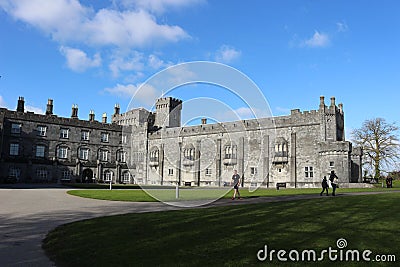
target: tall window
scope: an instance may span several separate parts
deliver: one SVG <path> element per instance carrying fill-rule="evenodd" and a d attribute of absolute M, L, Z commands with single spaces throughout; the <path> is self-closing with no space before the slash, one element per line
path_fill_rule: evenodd
<path fill-rule="evenodd" d="M 286 142 L 284 141 L 283 141 L 280 143 L 275 144 L 275 157 L 286 157 L 288 156 L 288 152 L 287 150 L 288 146 Z"/>
<path fill-rule="evenodd" d="M 11 133 L 14 134 L 20 134 L 21 132 L 21 124 L 17 123 L 12 123 L 11 128 Z"/>
<path fill-rule="evenodd" d="M 235 145 L 227 145 L 224 150 L 225 154 L 224 158 L 227 159 L 236 159 L 237 157 L 237 146 Z"/>
<path fill-rule="evenodd" d="M 103 132 L 101 134 L 101 142 L 109 142 L 109 133 Z"/>
<path fill-rule="evenodd" d="M 171 168 L 168 169 L 168 174 L 169 176 L 173 176 L 174 172 L 175 171 Z"/>
<path fill-rule="evenodd" d="M 40 125 L 37 127 L 37 131 L 39 136 L 46 136 L 47 128 L 46 126 L 40 126 Z"/>
<path fill-rule="evenodd" d="M 9 172 L 9 177 L 14 178 L 18 180 L 20 178 L 21 170 L 18 168 L 14 167 L 10 167 Z"/>
<path fill-rule="evenodd" d="M 83 160 L 88 160 L 89 156 L 89 149 L 87 148 L 79 148 L 79 158 Z"/>
<path fill-rule="evenodd" d="M 212 172 L 213 171 L 209 168 L 208 167 L 205 171 L 205 175 L 207 176 L 211 176 Z"/>
<path fill-rule="evenodd" d="M 72 170 L 66 169 L 64 169 L 62 173 L 62 180 L 71 180 L 71 178 L 73 174 Z"/>
<path fill-rule="evenodd" d="M 159 150 L 157 149 L 150 152 L 150 161 L 153 162 L 158 162 L 159 158 Z"/>
<path fill-rule="evenodd" d="M 48 173 L 46 168 L 38 168 L 36 171 L 36 176 L 38 180 L 47 180 Z"/>
<path fill-rule="evenodd" d="M 68 148 L 66 147 L 59 147 L 57 151 L 57 157 L 60 159 L 66 159 L 67 157 Z"/>
<path fill-rule="evenodd" d="M 122 163 L 126 162 L 126 152 L 122 150 L 119 150 L 117 153 L 117 161 L 122 162 Z"/>
<path fill-rule="evenodd" d="M 18 156 L 19 154 L 19 144 L 17 143 L 11 143 L 10 146 L 10 155 L 13 156 Z"/>
<path fill-rule="evenodd" d="M 45 146 L 43 145 L 36 145 L 36 157 L 43 158 L 44 158 L 45 154 Z"/>
<path fill-rule="evenodd" d="M 107 169 L 104 173 L 104 181 L 106 182 L 110 182 L 112 179 L 112 172 L 108 170 Z"/>
<path fill-rule="evenodd" d="M 85 130 L 82 130 L 81 135 L 81 140 L 88 141 L 89 141 L 89 131 Z"/>
<path fill-rule="evenodd" d="M 108 151 L 106 150 L 99 150 L 99 160 L 102 161 L 108 161 Z"/>
<path fill-rule="evenodd" d="M 257 173 L 257 168 L 255 167 L 251 167 L 250 170 L 251 175 L 256 175 Z"/>
<path fill-rule="evenodd" d="M 124 173 L 123 171 L 122 178 L 123 182 L 126 183 L 130 183 L 130 180 L 131 176 L 129 172 L 130 171 L 125 171 Z"/>
<path fill-rule="evenodd" d="M 313 172 L 313 168 L 314 167 L 309 166 L 305 167 L 305 178 L 313 178 L 314 176 Z"/>
<path fill-rule="evenodd" d="M 195 158 L 195 151 L 194 147 L 188 147 L 190 148 L 186 148 L 184 151 L 184 155 L 185 159 L 190 160 L 194 160 Z"/>
<path fill-rule="evenodd" d="M 122 144 L 126 144 L 127 142 L 127 136 L 126 135 L 122 135 L 121 138 L 121 142 Z"/>
<path fill-rule="evenodd" d="M 60 131 L 60 138 L 64 139 L 68 139 L 69 137 L 69 129 L 65 128 L 61 128 Z"/>

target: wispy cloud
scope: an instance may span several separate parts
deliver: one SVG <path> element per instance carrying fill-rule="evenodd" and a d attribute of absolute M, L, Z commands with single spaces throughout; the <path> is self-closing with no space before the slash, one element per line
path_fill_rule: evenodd
<path fill-rule="evenodd" d="M 147 84 L 136 84 L 138 85 L 131 84 L 123 85 L 118 83 L 115 87 L 109 88 L 105 88 L 104 91 L 110 94 L 126 98 L 134 98 L 135 103 L 140 103 L 151 106 L 155 103 L 156 99 L 160 96 L 158 91 L 153 87 Z"/>
<path fill-rule="evenodd" d="M 33 112 L 36 114 L 44 114 L 44 110 L 41 108 L 29 105 L 25 105 L 25 107 L 26 111 Z"/>
<path fill-rule="evenodd" d="M 234 47 L 226 45 L 222 45 L 217 51 L 215 55 L 215 59 L 217 62 L 226 63 L 230 63 L 237 59 L 241 56 L 241 51 L 234 48 Z"/>
<path fill-rule="evenodd" d="M 153 13 L 161 14 L 169 10 L 173 9 L 177 9 L 187 7 L 195 4 L 199 4 L 205 2 L 205 0 L 120 0 L 119 2 L 124 6 L 129 8 L 130 7 L 136 7 L 147 10 Z M 117 1 L 114 0 L 113 2 L 116 3 Z"/>
<path fill-rule="evenodd" d="M 114 77 L 118 77 L 122 71 L 142 71 L 144 68 L 144 54 L 140 52 L 136 51 L 132 51 L 124 52 L 120 50 L 115 50 L 111 58 L 112 58 L 109 67 Z"/>
<path fill-rule="evenodd" d="M 313 36 L 311 38 L 307 39 L 303 42 L 303 46 L 314 48 L 317 47 L 325 47 L 329 45 L 330 43 L 330 38 L 328 34 L 319 32 L 320 31 L 315 31 Z"/>
<path fill-rule="evenodd" d="M 7 108 L 7 104 L 2 96 L 0 94 L 0 107 Z"/>
<path fill-rule="evenodd" d="M 337 28 L 337 32 L 344 32 L 348 31 L 349 28 L 346 22 L 344 21 L 340 21 L 342 22 L 337 22 L 336 24 Z"/>
<path fill-rule="evenodd" d="M 60 49 L 61 54 L 65 56 L 67 65 L 71 70 L 78 72 L 82 72 L 89 68 L 102 66 L 101 65 L 101 58 L 99 53 L 97 53 L 91 58 L 83 51 L 79 49 L 63 46 L 61 46 Z"/>

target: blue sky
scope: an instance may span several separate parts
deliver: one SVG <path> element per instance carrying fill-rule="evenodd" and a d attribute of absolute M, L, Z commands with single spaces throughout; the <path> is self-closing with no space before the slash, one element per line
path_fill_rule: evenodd
<path fill-rule="evenodd" d="M 271 1 L 259 0 L 249 1 L 161 0 L 157 1 L 139 0 L 104 1 L 52 0 L 0 0 L 0 106 L 15 109 L 18 96 L 24 96 L 28 110 L 44 112 L 48 97 L 54 100 L 54 112 L 60 116 L 70 116 L 72 104 L 79 104 L 79 117 L 86 120 L 91 109 L 95 111 L 97 120 L 106 111 L 110 118 L 115 103 L 119 103 L 122 110 L 126 109 L 135 90 L 150 77 L 168 66 L 191 61 L 215 61 L 234 67 L 249 77 L 262 91 L 274 115 L 286 115 L 293 109 L 309 110 L 318 108 L 320 95 L 325 95 L 327 105 L 331 96 L 344 105 L 347 133 L 353 128 L 359 128 L 364 120 L 383 116 L 389 123 L 398 121 L 398 104 L 400 84 L 400 3 L 394 0 L 372 1 L 299 1 L 281 0 Z M 227 99 L 216 86 L 190 86 L 185 92 L 175 91 L 171 95 L 188 101 L 202 92 L 208 97 Z M 132 106 L 142 106 L 154 100 L 155 94 L 144 93 L 140 99 L 135 99 Z M 231 99 L 229 103 L 236 111 L 243 111 L 242 102 Z M 201 117 L 203 111 L 200 107 L 196 114 Z"/>

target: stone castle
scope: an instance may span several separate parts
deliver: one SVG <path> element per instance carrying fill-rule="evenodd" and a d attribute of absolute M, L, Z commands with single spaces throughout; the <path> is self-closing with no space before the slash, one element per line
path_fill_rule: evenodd
<path fill-rule="evenodd" d="M 328 107 L 325 103 L 325 98 L 321 96 L 318 110 L 306 111 L 292 110 L 290 115 L 285 116 L 207 124 L 207 118 L 202 119 L 201 125 L 189 126 L 181 126 L 182 101 L 171 97 L 157 99 L 154 112 L 141 108 L 136 108 L 124 113 L 120 113 L 120 107 L 116 105 L 110 123 L 107 122 L 107 114 L 103 114 L 101 122 L 95 120 L 94 112 L 90 112 L 88 120 L 78 119 L 78 107 L 73 105 L 71 118 L 59 117 L 53 114 L 53 100 L 48 100 L 46 113 L 42 115 L 24 111 L 24 99 L 19 97 L 16 111 L 0 108 L 0 182 L 107 182 L 152 185 L 222 186 L 230 184 L 233 171 L 237 170 L 243 178 L 243 186 L 275 187 L 277 183 L 286 183 L 287 187 L 320 187 L 321 178 L 334 170 L 342 183 L 354 183 L 361 182 L 361 160 L 362 152 L 360 148 L 353 148 L 351 142 L 345 141 L 343 104 L 336 105 L 334 96 Z"/>

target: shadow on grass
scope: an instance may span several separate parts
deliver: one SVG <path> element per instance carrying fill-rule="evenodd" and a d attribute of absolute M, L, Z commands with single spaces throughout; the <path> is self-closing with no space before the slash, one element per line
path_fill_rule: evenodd
<path fill-rule="evenodd" d="M 358 196 L 342 198 L 324 198 L 276 203 L 269 203 L 154 213 L 121 215 L 121 216 L 106 217 L 69 224 L 59 227 L 48 235 L 43 246 L 51 257 L 60 266 L 172 266 L 254 266 L 265 265 L 288 266 L 304 266 L 305 263 L 284 263 L 276 261 L 261 263 L 257 261 L 257 252 L 265 246 L 277 250 L 284 249 L 288 251 L 295 249 L 299 251 L 313 249 L 319 252 L 330 247 L 336 248 L 336 241 L 340 238 L 346 239 L 348 243 L 347 249 L 370 250 L 377 254 L 389 254 L 400 255 L 400 241 L 397 237 L 400 233 L 397 225 L 400 218 L 400 208 L 397 204 L 400 200 L 400 193 L 380 195 Z M 342 266 L 366 266 L 367 262 L 338 262 Z M 330 266 L 332 262 L 324 261 L 309 265 L 320 266 Z M 372 266 L 396 266 L 393 262 L 380 265 L 374 262 Z"/>

